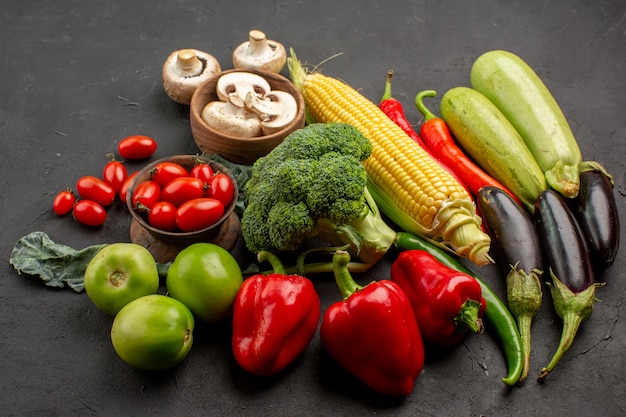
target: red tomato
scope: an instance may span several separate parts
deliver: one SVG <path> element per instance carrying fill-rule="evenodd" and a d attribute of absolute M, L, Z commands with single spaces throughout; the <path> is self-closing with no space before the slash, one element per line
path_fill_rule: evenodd
<path fill-rule="evenodd" d="M 161 199 L 161 190 L 157 183 L 151 180 L 147 180 L 142 182 L 138 184 L 134 191 L 131 202 L 133 207 L 139 211 L 148 210 L 157 202 Z"/>
<path fill-rule="evenodd" d="M 181 177 L 185 177 L 189 176 L 189 172 L 184 167 L 179 164 L 171 162 L 163 162 L 158 164 L 150 171 L 151 179 L 159 184 L 159 186 L 163 188 L 166 185 L 175 179 Z"/>
<path fill-rule="evenodd" d="M 172 203 L 165 201 L 159 201 L 151 207 L 148 216 L 148 223 L 155 228 L 165 231 L 173 231 L 177 229 L 176 216 L 177 208 Z"/>
<path fill-rule="evenodd" d="M 87 175 L 79 178 L 76 184 L 76 188 L 79 195 L 84 199 L 93 201 L 104 207 L 111 205 L 115 198 L 116 192 L 111 186 L 102 180 L 94 176 Z"/>
<path fill-rule="evenodd" d="M 74 205 L 73 212 L 73 217 L 81 223 L 90 226 L 101 226 L 105 222 L 107 215 L 105 209 L 101 205 L 94 201 L 85 199 L 79 201 Z"/>
<path fill-rule="evenodd" d="M 211 198 L 197 198 L 184 203 L 177 209 L 176 220 L 178 228 L 184 232 L 190 232 L 200 230 L 209 227 L 218 221 L 223 214 L 225 209 L 223 204 L 218 200 Z"/>
<path fill-rule="evenodd" d="M 67 214 L 72 211 L 73 207 L 76 202 L 76 197 L 74 193 L 71 188 L 67 188 L 57 194 L 53 202 L 53 210 L 57 215 L 62 216 Z"/>
<path fill-rule="evenodd" d="M 125 204 L 127 200 L 127 195 L 128 189 L 133 179 L 138 173 L 138 171 L 136 171 L 128 176 L 121 188 L 119 192 L 119 196 L 121 201 Z"/>
<path fill-rule="evenodd" d="M 214 174 L 214 172 L 210 165 L 206 163 L 199 163 L 193 167 L 190 173 L 192 177 L 201 179 L 208 184 L 211 178 Z"/>
<path fill-rule="evenodd" d="M 161 200 L 167 201 L 172 203 L 177 207 L 187 201 L 192 200 L 197 198 L 201 198 L 205 196 L 206 188 L 205 182 L 197 178 L 189 177 L 179 177 L 170 182 L 162 189 Z"/>
<path fill-rule="evenodd" d="M 121 156 L 126 159 L 136 160 L 145 159 L 151 156 L 157 150 L 157 144 L 155 140 L 147 136 L 139 135 L 134 135 L 125 138 L 118 143 L 118 151 Z"/>
<path fill-rule="evenodd" d="M 112 160 L 105 165 L 103 169 L 103 173 L 102 177 L 105 183 L 109 184 L 113 189 L 115 193 L 119 193 L 124 183 L 128 177 L 128 173 L 125 165 L 120 161 Z"/>
<path fill-rule="evenodd" d="M 224 206 L 228 206 L 232 200 L 234 196 L 234 186 L 230 178 L 227 174 L 221 173 L 216 173 L 211 179 L 209 183 L 209 187 L 207 191 L 207 197 L 213 198 L 221 201 Z"/>

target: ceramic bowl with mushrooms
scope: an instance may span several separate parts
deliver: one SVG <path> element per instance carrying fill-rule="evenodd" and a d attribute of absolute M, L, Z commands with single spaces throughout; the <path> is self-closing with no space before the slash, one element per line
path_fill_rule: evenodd
<path fill-rule="evenodd" d="M 304 127 L 305 119 L 304 99 L 293 83 L 282 75 L 262 70 L 250 69 L 233 69 L 221 72 L 196 89 L 190 104 L 190 120 L 193 137 L 200 150 L 206 154 L 218 154 L 232 162 L 251 165 L 258 158 L 267 154 L 294 130 Z"/>

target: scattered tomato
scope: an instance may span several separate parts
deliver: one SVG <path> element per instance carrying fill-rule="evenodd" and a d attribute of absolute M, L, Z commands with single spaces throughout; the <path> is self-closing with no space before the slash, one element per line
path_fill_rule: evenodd
<path fill-rule="evenodd" d="M 151 207 L 148 216 L 148 223 L 155 228 L 168 232 L 175 231 L 177 227 L 176 218 L 177 207 L 172 203 L 165 201 L 159 201 Z"/>
<path fill-rule="evenodd" d="M 76 185 L 76 189 L 78 193 L 83 199 L 92 200 L 104 207 L 111 205 L 115 198 L 116 193 L 112 187 L 101 179 L 94 176 L 87 175 L 78 179 Z"/>
<path fill-rule="evenodd" d="M 147 136 L 139 135 L 134 135 L 125 138 L 118 143 L 118 151 L 121 156 L 126 159 L 137 160 L 146 159 L 152 155 L 157 149 L 157 144 L 155 140 Z"/>
<path fill-rule="evenodd" d="M 119 192 L 119 196 L 121 201 L 125 204 L 127 200 L 127 193 L 132 181 L 139 171 L 136 171 L 128 176 L 121 188 Z"/>
<path fill-rule="evenodd" d="M 230 252 L 216 244 L 208 243 L 195 243 L 185 248 L 178 254 L 167 272 L 166 285 L 169 294 L 180 301 L 188 307 L 196 317 L 205 322 L 214 322 L 221 321 L 231 316 L 234 301 L 237 293 L 243 282 L 242 272 L 236 260 Z"/>
<path fill-rule="evenodd" d="M 57 194 L 53 202 L 53 210 L 57 215 L 62 216 L 67 214 L 71 212 L 76 202 L 76 197 L 72 189 L 67 188 Z"/>
<path fill-rule="evenodd" d="M 93 303 L 102 311 L 107 314 L 114 315 L 120 311 L 127 303 L 145 295 L 157 293 L 159 286 L 159 277 L 155 259 L 148 250 L 140 245 L 132 243 L 113 243 L 102 248 L 90 261 L 84 273 L 84 279 L 85 291 Z"/>
<path fill-rule="evenodd" d="M 200 230 L 209 227 L 218 221 L 222 216 L 225 209 L 223 204 L 218 200 L 211 198 L 197 198 L 183 203 L 178 209 L 176 215 L 176 220 L 178 228 L 184 232 L 190 232 Z"/>
<path fill-rule="evenodd" d="M 190 177 L 179 177 L 170 182 L 162 188 L 161 199 L 172 203 L 177 207 L 187 201 L 204 197 L 206 190 L 206 185 L 201 179 Z"/>
<path fill-rule="evenodd" d="M 209 183 L 209 187 L 207 193 L 207 197 L 213 198 L 221 201 L 224 206 L 228 206 L 232 200 L 234 196 L 234 187 L 233 183 L 228 175 L 221 173 L 216 173 L 211 179 Z"/>
<path fill-rule="evenodd" d="M 179 164 L 171 162 L 161 162 L 156 165 L 150 172 L 151 179 L 157 183 L 162 188 L 175 179 L 182 177 L 188 177 L 189 173 L 186 168 Z"/>
<path fill-rule="evenodd" d="M 158 294 L 152 294 L 137 299 L 124 306 L 115 317 L 111 330 L 111 339 L 114 349 L 120 358 L 128 364 L 139 369 L 150 371 L 162 370 L 174 367 L 184 360 L 193 345 L 193 334 L 195 322 L 192 312 L 181 302 L 171 297 Z"/>
<path fill-rule="evenodd" d="M 115 160 L 111 160 L 104 166 L 102 178 L 104 182 L 111 186 L 116 194 L 119 193 L 124 183 L 128 177 L 128 173 L 125 165 L 120 161 Z"/>
<path fill-rule="evenodd" d="M 142 182 L 138 184 L 134 191 L 131 202 L 133 207 L 139 211 L 149 209 L 157 202 L 160 201 L 161 194 L 161 190 L 157 183 L 151 180 L 147 180 Z"/>
<path fill-rule="evenodd" d="M 105 209 L 99 204 L 91 200 L 80 200 L 74 205 L 72 213 L 74 218 L 81 223 L 86 225 L 95 227 L 104 224 L 107 215 Z"/>
<path fill-rule="evenodd" d="M 201 179 L 203 181 L 208 184 L 210 180 L 214 174 L 214 172 L 210 165 L 206 163 L 197 163 L 191 170 L 190 175 L 195 178 Z"/>

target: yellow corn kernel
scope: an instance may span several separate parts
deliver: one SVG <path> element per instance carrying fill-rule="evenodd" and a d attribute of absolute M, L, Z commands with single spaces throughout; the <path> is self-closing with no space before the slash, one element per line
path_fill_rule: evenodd
<path fill-rule="evenodd" d="M 319 73 L 307 73 L 293 54 L 289 59 L 289 69 L 293 82 L 302 92 L 309 115 L 317 122 L 341 122 L 353 125 L 372 142 L 372 156 L 364 162 L 370 182 L 383 193 L 378 193 L 391 201 L 394 206 L 411 219 L 402 224 L 403 228 L 434 241 L 479 265 L 483 265 L 492 261 L 488 254 L 490 242 L 489 236 L 480 229 L 481 221 L 472 198 L 463 185 L 390 119 L 371 101 L 342 81 Z M 381 211 L 389 216 L 385 209 L 390 207 L 381 207 Z"/>

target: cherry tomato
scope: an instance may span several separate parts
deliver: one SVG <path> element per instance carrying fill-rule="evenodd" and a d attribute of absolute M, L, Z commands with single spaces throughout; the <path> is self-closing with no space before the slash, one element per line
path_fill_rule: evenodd
<path fill-rule="evenodd" d="M 139 135 L 134 135 L 125 138 L 118 143 L 118 152 L 124 159 L 139 160 L 148 158 L 157 150 L 157 144 L 155 140 L 147 136 Z"/>
<path fill-rule="evenodd" d="M 214 174 L 214 172 L 210 165 L 206 163 L 199 163 L 194 166 L 191 170 L 190 175 L 195 178 L 199 178 L 208 184 L 210 180 Z"/>
<path fill-rule="evenodd" d="M 134 208 L 140 211 L 148 209 L 149 210 L 154 204 L 160 200 L 161 196 L 161 190 L 157 183 L 151 180 L 147 180 L 142 182 L 138 184 L 134 191 L 131 202 Z"/>
<path fill-rule="evenodd" d="M 184 167 L 179 164 L 171 162 L 162 162 L 158 164 L 150 171 L 151 179 L 157 183 L 162 188 L 175 179 L 181 177 L 185 177 L 189 176 L 189 172 Z"/>
<path fill-rule="evenodd" d="M 162 189 L 161 200 L 167 201 L 172 203 L 177 207 L 187 201 L 204 197 L 206 190 L 206 184 L 201 179 L 190 177 L 179 177 L 170 182 Z"/>
<path fill-rule="evenodd" d="M 209 227 L 218 221 L 223 214 L 225 209 L 223 204 L 218 200 L 211 198 L 197 198 L 183 203 L 178 209 L 176 215 L 177 226 L 184 232 L 190 232 L 200 230 Z"/>
<path fill-rule="evenodd" d="M 84 199 L 94 201 L 104 207 L 111 205 L 115 198 L 116 192 L 111 186 L 99 178 L 88 175 L 79 178 L 76 184 L 76 188 L 79 195 Z"/>
<path fill-rule="evenodd" d="M 128 176 L 121 188 L 119 192 L 119 196 L 121 201 L 125 204 L 127 200 L 127 195 L 128 189 L 133 179 L 138 173 L 140 171 L 136 171 Z"/>
<path fill-rule="evenodd" d="M 125 165 L 120 161 L 115 160 L 111 160 L 104 166 L 102 178 L 104 182 L 110 185 L 116 193 L 119 193 L 124 183 L 128 177 L 128 173 Z"/>
<path fill-rule="evenodd" d="M 72 189 L 67 188 L 57 194 L 53 202 L 53 210 L 57 215 L 62 216 L 67 214 L 71 212 L 76 202 L 76 197 Z"/>
<path fill-rule="evenodd" d="M 165 231 L 173 231 L 177 229 L 176 217 L 177 207 L 172 203 L 165 201 L 159 201 L 151 207 L 148 216 L 148 223 L 155 228 Z"/>
<path fill-rule="evenodd" d="M 81 223 L 90 226 L 101 226 L 105 222 L 107 215 L 105 209 L 95 201 L 83 199 L 85 200 L 80 200 L 74 205 L 73 212 L 73 218 Z"/>
<path fill-rule="evenodd" d="M 211 179 L 209 183 L 209 187 L 207 191 L 207 197 L 213 198 L 221 201 L 224 206 L 228 206 L 232 200 L 234 196 L 234 186 L 230 178 L 227 174 L 221 173 L 216 173 Z"/>

